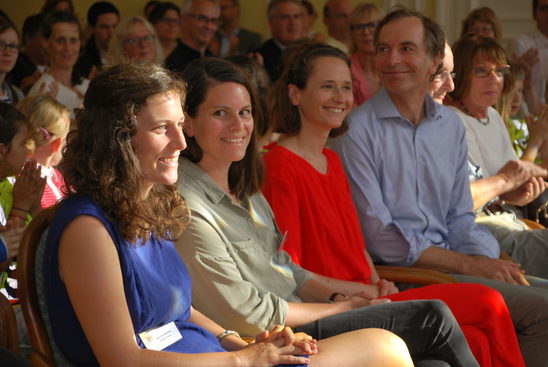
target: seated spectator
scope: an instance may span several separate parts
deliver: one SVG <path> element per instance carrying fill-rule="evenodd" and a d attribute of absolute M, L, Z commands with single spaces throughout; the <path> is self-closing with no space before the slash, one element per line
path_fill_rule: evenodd
<path fill-rule="evenodd" d="M 375 49 L 373 37 L 377 25 L 383 14 L 382 10 L 372 3 L 360 3 L 355 7 L 350 15 L 350 25 L 352 44 L 351 69 L 353 77 L 353 85 L 354 105 L 358 106 L 373 96 L 380 87 L 380 80 L 374 64 Z"/>
<path fill-rule="evenodd" d="M 32 158 L 40 165 L 42 177 L 46 178 L 46 185 L 41 200 L 41 207 L 46 208 L 53 205 L 64 196 L 65 190 L 63 178 L 61 174 L 56 168 L 62 157 L 62 150 L 65 145 L 65 141 L 70 125 L 70 112 L 66 107 L 47 95 L 36 95 L 38 96 L 28 97 L 21 101 L 17 106 L 18 110 L 26 117 L 29 128 L 29 132 L 35 143 L 35 148 Z"/>
<path fill-rule="evenodd" d="M 62 168 L 71 192 L 60 204 L 50 225 L 43 258 L 45 299 L 53 336 L 63 355 L 74 365 L 92 365 L 115 366 L 125 365 L 166 366 L 180 365 L 203 366 L 272 366 L 280 364 L 295 364 L 324 365 L 341 358 L 348 366 L 363 366 L 365 358 L 374 366 L 412 366 L 410 359 L 402 340 L 381 330 L 362 331 L 318 342 L 303 334 L 293 334 L 289 328 L 277 327 L 256 337 L 255 343 L 249 345 L 234 331 L 222 328 L 192 307 L 190 278 L 171 241 L 181 232 L 188 221 L 186 204 L 172 184 L 177 180 L 178 154 L 187 146 L 181 130 L 185 117 L 181 106 L 185 97 L 185 84 L 172 78 L 161 66 L 148 63 L 117 64 L 94 78 L 86 95 L 83 109 L 78 115 L 80 128 L 69 139 Z M 343 350 L 352 355 L 345 362 Z M 101 271 L 97 272 L 97 264 L 101 264 Z"/>
<path fill-rule="evenodd" d="M 272 37 L 266 41 L 255 51 L 261 55 L 264 66 L 272 82 L 277 81 L 282 69 L 282 52 L 286 47 L 299 41 L 305 37 L 302 20 L 303 14 L 302 4 L 300 0 L 273 0 L 269 2 L 267 12 L 269 28 Z"/>
<path fill-rule="evenodd" d="M 0 102 L 15 104 L 21 99 L 23 98 L 23 93 L 8 80 L 7 75 L 12 70 L 15 65 L 20 49 L 18 32 L 13 24 L 10 20 L 4 17 L 0 16 Z"/>
<path fill-rule="evenodd" d="M 161 2 L 155 6 L 149 15 L 148 19 L 155 29 L 159 41 L 163 49 L 164 55 L 168 58 L 177 46 L 179 42 L 180 26 L 180 10 L 178 6 L 171 2 Z"/>
<path fill-rule="evenodd" d="M 40 169 L 34 161 L 26 161 L 32 154 L 34 143 L 29 136 L 28 125 L 24 116 L 11 105 L 0 102 L 0 233 L 3 238 L 3 242 L 7 245 L 5 254 L 0 248 L 1 271 L 11 265 L 7 272 L 2 274 L 0 286 L 1 290 L 9 299 L 15 300 L 19 297 L 16 293 L 17 285 L 15 270 L 15 264 L 10 264 L 17 253 L 24 226 L 29 218 L 29 214 L 36 214 L 40 209 L 40 200 L 45 180 L 40 177 Z"/>
<path fill-rule="evenodd" d="M 383 86 L 375 96 L 350 113 L 348 132 L 329 144 L 339 155 L 345 169 L 365 240 L 373 260 L 387 264 L 428 268 L 450 273 L 460 282 L 484 284 L 499 291 L 505 300 L 511 315 L 525 362 L 527 366 L 544 366 L 548 360 L 548 351 L 540 345 L 548 344 L 548 294 L 545 280 L 524 274 L 519 264 L 508 260 L 499 259 L 500 246 L 488 229 L 474 223 L 469 183 L 465 127 L 457 114 L 452 110 L 436 103 L 426 92 L 443 59 L 445 36 L 440 26 L 419 12 L 405 9 L 398 9 L 388 14 L 378 25 L 375 41 L 377 52 L 375 60 Z M 412 45 L 409 53 L 400 54 L 401 58 L 395 57 L 397 50 L 405 50 Z M 489 65 L 489 78 L 494 78 L 493 71 Z M 412 67 L 413 73 L 404 72 Z"/>
<path fill-rule="evenodd" d="M 260 34 L 241 27 L 240 26 L 240 7 L 239 0 L 220 0 L 220 6 L 219 27 L 214 38 L 210 44 L 211 51 L 221 57 L 237 54 L 242 54 L 246 55 L 259 47 L 262 43 Z"/>
<path fill-rule="evenodd" d="M 517 159 L 500 115 L 492 106 L 497 102 L 501 95 L 504 83 L 504 76 L 509 73 L 510 68 L 507 62 L 504 49 L 493 38 L 469 35 L 458 41 L 454 46 L 455 66 L 456 77 L 454 90 L 451 94 L 452 99 L 450 104 L 459 115 L 466 129 L 466 134 L 469 159 L 473 164 L 481 166 L 485 174 L 493 175 L 509 160 Z"/>
<path fill-rule="evenodd" d="M 352 9 L 352 0 L 328 0 L 325 4 L 323 10 L 323 20 L 328 32 L 328 37 L 326 41 L 327 44 L 337 48 L 346 53 L 348 53 L 351 46 L 350 23 L 350 16 Z"/>
<path fill-rule="evenodd" d="M 443 105 L 448 93 L 452 92 L 454 89 L 454 84 L 453 80 L 455 76 L 453 72 L 454 67 L 453 54 L 451 48 L 447 42 L 445 44 L 443 61 L 441 67 L 436 72 L 432 78 L 428 91 L 432 98 L 438 103 Z"/>
<path fill-rule="evenodd" d="M 181 19 L 183 31 L 181 41 L 165 62 L 166 67 L 175 72 L 182 72 L 188 63 L 193 60 L 212 55 L 208 47 L 217 30 L 218 26 L 220 11 L 218 0 L 187 0 L 182 10 L 182 15 Z"/>
<path fill-rule="evenodd" d="M 74 68 L 79 56 L 81 42 L 80 38 L 81 30 L 78 20 L 73 14 L 64 12 L 54 12 L 46 16 L 43 23 L 42 33 L 47 42 L 47 49 L 49 57 L 49 70 L 41 76 L 33 86 L 29 92 L 29 96 L 45 93 L 49 94 L 71 111 L 81 106 L 83 98 L 89 84 L 89 80 L 81 77 L 77 69 Z"/>
<path fill-rule="evenodd" d="M 101 70 L 106 61 L 108 46 L 111 39 L 120 20 L 120 15 L 118 10 L 115 5 L 110 2 L 104 1 L 99 1 L 92 4 L 88 10 L 87 17 L 88 26 L 91 33 L 91 37 L 86 43 L 83 51 L 76 65 L 81 75 L 86 76 L 89 80 L 94 76 L 96 72 Z"/>
<path fill-rule="evenodd" d="M 472 10 L 462 22 L 461 38 L 469 34 L 480 35 L 492 38 L 500 43 L 502 34 L 501 30 L 500 23 L 494 11 L 488 7 L 483 7 Z"/>
<path fill-rule="evenodd" d="M 108 64 L 115 65 L 126 60 L 138 60 L 158 63 L 162 65 L 164 58 L 162 48 L 158 40 L 154 29 L 150 23 L 142 17 L 138 16 L 131 16 L 131 17 L 123 19 L 116 29 L 115 33 L 110 41 L 107 56 Z"/>
<path fill-rule="evenodd" d="M 548 99 L 546 92 L 548 81 L 548 0 L 532 0 L 532 11 L 533 17 L 536 23 L 536 29 L 530 32 L 518 35 L 511 43 L 509 49 L 511 55 L 515 55 L 521 61 L 525 63 L 532 73 L 530 88 L 525 89 L 525 100 L 531 113 L 538 114 L 540 110 L 540 103 L 548 103 Z M 533 89 L 537 92 L 534 95 L 529 92 Z M 535 95 L 539 97 L 540 101 L 535 101 Z"/>
<path fill-rule="evenodd" d="M 279 144 L 273 144 L 263 158 L 266 168 L 266 178 L 261 189 L 271 206 L 281 231 L 288 235 L 283 247 L 297 265 L 324 276 L 354 282 L 345 293 L 351 294 L 365 285 L 376 297 L 386 297 L 394 301 L 421 299 L 440 299 L 450 307 L 461 327 L 476 358 L 480 365 L 507 366 L 524 366 L 510 316 L 499 293 L 487 287 L 469 284 L 428 286 L 399 293 L 394 283 L 379 278 L 365 249 L 365 244 L 344 171 L 336 153 L 324 147 L 328 137 L 344 133 L 346 116 L 352 107 L 350 60 L 342 51 L 328 46 L 311 44 L 299 49 L 288 62 L 288 68 L 274 86 L 272 97 L 272 121 L 276 130 L 282 133 Z M 323 106 L 331 109 L 319 114 Z M 502 312 L 494 314 L 494 309 Z"/>
<path fill-rule="evenodd" d="M 32 86 L 41 76 L 46 71 L 48 62 L 47 47 L 47 43 L 42 34 L 41 29 L 44 16 L 41 12 L 27 17 L 23 23 L 22 36 L 23 51 L 20 51 L 16 63 L 9 76 L 14 85 L 18 87 L 26 94 Z"/>
<path fill-rule="evenodd" d="M 186 117 L 184 131 L 189 145 L 180 164 L 178 186 L 192 212 L 192 220 L 175 244 L 193 279 L 193 304 L 208 316 L 250 335 L 266 327 L 281 323 L 307 333 L 320 340 L 327 336 L 370 327 L 374 325 L 396 333 L 405 341 L 416 363 L 428 358 L 444 361 L 452 366 L 477 365 L 468 348 L 461 344 L 462 335 L 454 323 L 443 337 L 438 326 L 424 330 L 424 312 L 439 319 L 441 301 L 418 301 L 383 303 L 387 300 L 369 294 L 365 286 L 347 296 L 343 295 L 349 283 L 325 277 L 329 284 L 320 281 L 317 275 L 307 271 L 294 264 L 282 249 L 284 240 L 275 223 L 270 207 L 259 191 L 261 172 L 261 161 L 257 151 L 254 130 L 255 97 L 244 76 L 236 67 L 220 59 L 205 59 L 192 62 L 183 73 L 183 79 L 191 85 L 185 106 Z M 339 361 L 346 366 L 342 359 L 348 354 L 339 354 Z M 392 352 L 386 357 L 394 358 Z M 452 324 L 452 315 L 447 321 Z"/>

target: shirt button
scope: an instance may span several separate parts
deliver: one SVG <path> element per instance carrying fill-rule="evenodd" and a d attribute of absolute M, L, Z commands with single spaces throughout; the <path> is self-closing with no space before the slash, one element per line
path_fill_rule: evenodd
<path fill-rule="evenodd" d="M 252 217 L 248 217 L 247 219 L 249 223 L 253 223 L 253 218 Z"/>

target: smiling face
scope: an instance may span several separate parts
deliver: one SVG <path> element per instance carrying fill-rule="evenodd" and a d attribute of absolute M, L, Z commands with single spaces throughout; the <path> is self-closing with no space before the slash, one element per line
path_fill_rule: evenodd
<path fill-rule="evenodd" d="M 15 50 L 11 48 L 5 47 L 4 50 L 0 51 L 0 74 L 6 74 L 13 69 L 19 53 L 17 49 Z M 18 36 L 15 30 L 11 28 L 9 28 L 0 33 L 0 42 L 6 45 L 19 45 L 19 41 Z"/>
<path fill-rule="evenodd" d="M 429 88 L 431 75 L 433 75 L 440 61 L 438 58 L 432 59 L 428 54 L 424 36 L 424 29 L 420 19 L 412 16 L 394 20 L 384 25 L 380 32 L 376 48 L 375 63 L 383 86 L 393 95 L 422 94 Z"/>
<path fill-rule="evenodd" d="M 443 61 L 443 65 L 442 72 L 434 77 L 433 81 L 431 82 L 431 86 L 430 93 L 436 102 L 442 104 L 446 94 L 454 90 L 454 82 L 451 73 L 453 72 L 454 66 L 453 54 L 451 49 L 448 44 L 446 44 L 445 51 L 445 55 Z"/>
<path fill-rule="evenodd" d="M 152 62 L 154 61 L 156 56 L 154 35 L 149 31 L 145 25 L 139 22 L 136 22 L 129 27 L 123 42 L 124 42 L 123 46 L 124 54 L 128 59 L 134 59 Z"/>
<path fill-rule="evenodd" d="M 155 184 L 169 185 L 175 183 L 178 177 L 177 170 L 180 151 L 186 149 L 186 144 L 182 130 L 184 119 L 180 96 L 174 92 L 170 92 L 154 96 L 149 99 L 146 105 L 137 116 L 137 130 L 131 140 L 145 180 L 150 187 Z"/>
<path fill-rule="evenodd" d="M 349 112 L 353 104 L 352 83 L 350 70 L 346 62 L 339 58 L 330 56 L 318 57 L 312 61 L 310 74 L 304 89 L 300 89 L 295 85 L 291 83 L 288 87 L 289 97 L 292 104 L 298 107 L 302 126 L 313 126 L 317 128 L 328 130 L 334 129 L 341 126 L 345 117 Z"/>
<path fill-rule="evenodd" d="M 220 6 L 211 0 L 199 0 L 193 2 L 189 14 L 183 17 L 182 24 L 184 28 L 183 38 L 193 47 L 199 49 L 208 45 L 218 28 L 217 24 L 220 14 Z"/>
<path fill-rule="evenodd" d="M 47 47 L 50 63 L 50 67 L 54 65 L 61 68 L 69 68 L 73 67 L 77 60 L 79 55 L 80 45 L 80 35 L 78 26 L 73 23 L 62 22 L 53 24 L 51 34 L 47 42 Z"/>
<path fill-rule="evenodd" d="M 251 101 L 250 96 L 245 86 L 232 82 L 223 82 L 209 87 L 204 102 L 199 106 L 195 117 L 188 117 L 185 126 L 185 133 L 189 136 L 194 138 L 204 154 L 198 164 L 207 171 L 219 168 L 228 168 L 232 162 L 236 162 L 243 159 L 253 131 L 253 122 Z"/>

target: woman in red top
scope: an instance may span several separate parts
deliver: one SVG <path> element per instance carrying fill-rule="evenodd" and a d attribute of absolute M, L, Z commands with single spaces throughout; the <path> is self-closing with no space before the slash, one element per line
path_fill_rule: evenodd
<path fill-rule="evenodd" d="M 386 297 L 394 301 L 418 299 L 440 299 L 448 304 L 462 328 L 476 358 L 482 366 L 524 366 L 510 316 L 503 300 L 498 292 L 484 286 L 472 284 L 432 285 L 399 293 L 394 283 L 379 278 L 366 251 L 356 211 L 352 202 L 349 186 L 337 155 L 324 147 L 328 137 L 342 133 L 345 129 L 344 120 L 353 105 L 352 80 L 347 56 L 334 48 L 318 44 L 307 44 L 296 50 L 280 79 L 273 87 L 271 115 L 275 130 L 284 134 L 279 144 L 273 143 L 264 157 L 267 172 L 263 192 L 272 207 L 281 230 L 287 234 L 284 248 L 292 257 L 295 262 L 307 269 L 322 275 L 357 282 L 363 290 L 363 283 L 370 285 L 371 298 Z M 354 290 L 348 287 L 347 294 L 353 294 Z"/>

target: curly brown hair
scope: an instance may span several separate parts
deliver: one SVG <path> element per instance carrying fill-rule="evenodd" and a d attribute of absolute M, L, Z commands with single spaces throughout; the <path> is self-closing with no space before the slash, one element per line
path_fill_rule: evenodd
<path fill-rule="evenodd" d="M 138 62 L 119 64 L 108 69 L 96 76 L 90 84 L 84 99 L 84 108 L 77 112 L 78 130 L 69 134 L 60 169 L 70 190 L 67 195 L 84 195 L 90 197 L 101 206 L 107 216 L 117 224 L 124 239 L 133 243 L 140 239 L 146 239 L 153 233 L 156 237 L 172 240 L 181 233 L 189 219 L 188 210 L 184 201 L 174 186 L 155 184 L 144 201 L 142 197 L 146 185 L 131 139 L 137 129 L 137 116 L 152 97 L 170 92 L 178 93 L 183 104 L 186 92 L 186 84 L 157 64 Z"/>

